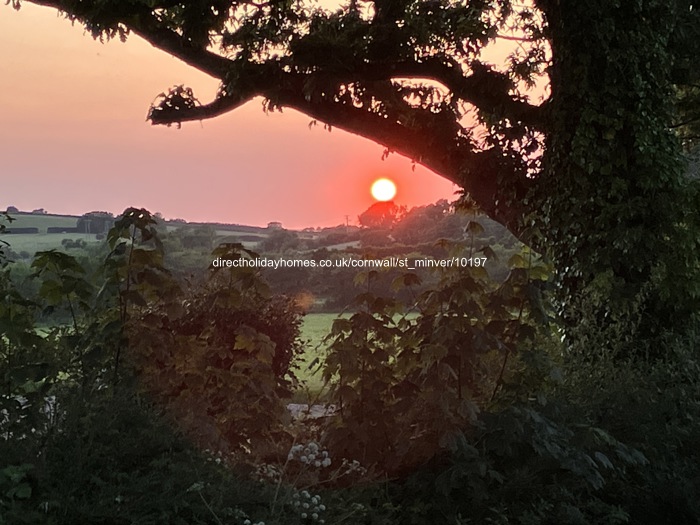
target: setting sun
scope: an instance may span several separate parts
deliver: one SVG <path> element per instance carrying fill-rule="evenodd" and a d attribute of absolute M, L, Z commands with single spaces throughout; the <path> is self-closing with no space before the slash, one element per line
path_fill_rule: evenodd
<path fill-rule="evenodd" d="M 387 178 L 382 178 L 377 180 L 372 184 L 371 191 L 372 196 L 377 200 L 383 202 L 392 200 L 396 194 L 397 189 L 395 183 Z"/>

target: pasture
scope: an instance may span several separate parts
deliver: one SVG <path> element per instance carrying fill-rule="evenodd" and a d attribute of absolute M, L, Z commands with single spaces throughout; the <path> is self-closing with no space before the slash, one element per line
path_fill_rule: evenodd
<path fill-rule="evenodd" d="M 76 233 L 55 233 L 50 234 L 42 233 L 36 234 L 10 234 L 3 236 L 2 240 L 9 243 L 12 250 L 18 253 L 25 251 L 31 254 L 41 251 L 63 248 L 61 242 L 65 239 L 76 240 L 83 240 L 89 243 L 101 242 L 96 240 L 96 234 Z"/>
<path fill-rule="evenodd" d="M 79 216 L 44 214 L 33 214 L 18 212 L 20 213 L 9 213 L 14 220 L 8 225 L 8 228 L 37 228 L 40 234 L 46 234 L 48 227 L 55 227 L 76 228 Z"/>
<path fill-rule="evenodd" d="M 329 313 L 311 313 L 304 316 L 301 328 L 301 336 L 304 341 L 304 352 L 299 361 L 298 377 L 305 382 L 309 395 L 313 396 L 319 393 L 323 386 L 322 372 L 314 361 L 317 359 L 321 361 L 328 346 L 324 344 L 324 339 L 330 332 L 332 327 L 333 321 L 340 316 L 349 317 L 349 314 Z"/>

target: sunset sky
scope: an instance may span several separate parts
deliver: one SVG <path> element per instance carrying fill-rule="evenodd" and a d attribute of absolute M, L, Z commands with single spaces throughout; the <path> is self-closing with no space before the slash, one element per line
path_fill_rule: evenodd
<path fill-rule="evenodd" d="M 42 207 L 51 213 L 79 214 L 96 209 L 118 213 L 128 206 L 145 207 L 168 218 L 263 225 L 278 220 L 287 228 L 343 224 L 348 214 L 351 224 L 374 201 L 370 194 L 371 183 L 379 177 L 393 178 L 398 188 L 396 203 L 410 207 L 453 198 L 457 187 L 418 165 L 413 172 L 409 161 L 395 154 L 382 162 L 382 146 L 338 130 L 324 131 L 322 125 L 309 129 L 310 118 L 292 111 L 265 115 L 259 99 L 218 119 L 184 124 L 182 129 L 150 126 L 144 119 L 154 97 L 175 84 L 188 84 L 203 103 L 213 98 L 218 83 L 133 36 L 124 44 L 118 41 L 101 44 L 50 9 L 24 4 L 18 13 L 1 2 L 0 15 L 0 210 L 12 205 L 24 211 Z"/>

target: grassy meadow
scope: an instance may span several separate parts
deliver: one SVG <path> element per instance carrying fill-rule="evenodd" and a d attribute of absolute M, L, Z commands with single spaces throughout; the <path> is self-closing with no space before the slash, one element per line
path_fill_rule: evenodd
<path fill-rule="evenodd" d="M 61 248 L 63 239 L 68 239 L 72 241 L 83 240 L 89 243 L 97 242 L 96 234 L 76 233 L 47 233 L 49 227 L 71 229 L 77 227 L 79 217 L 67 215 L 38 214 L 21 213 L 9 213 L 13 220 L 10 224 L 5 224 L 9 230 L 16 228 L 37 228 L 39 233 L 11 233 L 3 236 L 3 241 L 8 242 L 15 253 L 27 252 L 31 255 L 39 251 Z"/>
<path fill-rule="evenodd" d="M 317 358 L 322 359 L 327 348 L 323 340 L 330 332 L 332 327 L 333 321 L 340 316 L 349 317 L 349 314 L 329 313 L 311 313 L 304 316 L 301 328 L 301 336 L 305 343 L 304 346 L 305 351 L 300 360 L 298 374 L 299 378 L 305 382 L 310 397 L 313 397 L 320 392 L 323 386 L 322 372 L 314 362 Z M 298 399 L 300 402 L 306 400 Z"/>
<path fill-rule="evenodd" d="M 301 336 L 304 341 L 304 353 L 301 358 L 299 364 L 298 377 L 306 383 L 306 389 L 309 397 L 313 399 L 323 388 L 322 370 L 318 367 L 316 359 L 322 362 L 329 344 L 324 342 L 324 338 L 330 333 L 334 320 L 340 317 L 348 318 L 352 315 L 348 313 L 309 313 L 304 316 L 301 328 Z M 407 318 L 412 319 L 418 316 L 414 313 L 408 313 Z M 302 394 L 294 401 L 305 402 L 301 398 Z"/>
<path fill-rule="evenodd" d="M 61 248 L 63 239 L 69 239 L 73 241 L 79 240 L 83 240 L 89 243 L 101 242 L 96 239 L 96 234 L 76 233 L 53 233 L 51 234 L 40 233 L 36 234 L 12 234 L 4 236 L 3 240 L 9 242 L 12 250 L 18 253 L 25 252 L 33 254 L 39 251 L 44 251 L 59 248 Z"/>
<path fill-rule="evenodd" d="M 37 228 L 40 234 L 46 234 L 48 227 L 58 227 L 73 228 L 77 227 L 79 217 L 66 215 L 38 214 L 20 213 L 10 213 L 13 220 L 7 228 Z"/>

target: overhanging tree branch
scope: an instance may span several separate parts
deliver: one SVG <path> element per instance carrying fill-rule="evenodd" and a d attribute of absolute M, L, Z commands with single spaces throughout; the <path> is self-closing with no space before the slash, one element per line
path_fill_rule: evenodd
<path fill-rule="evenodd" d="M 429 58 L 418 61 L 405 61 L 389 64 L 367 64 L 349 72 L 348 77 L 356 76 L 364 80 L 384 80 L 402 78 L 436 81 L 444 86 L 457 97 L 483 111 L 491 114 L 497 113 L 512 120 L 532 125 L 541 125 L 545 106 L 536 106 L 512 97 L 507 93 L 512 87 L 512 81 L 504 74 L 495 71 L 489 67 L 478 62 L 471 63 L 472 73 L 465 76 L 458 64 L 450 64 L 438 58 Z"/>
<path fill-rule="evenodd" d="M 512 79 L 477 60 L 471 60 L 467 66 L 463 57 L 444 51 L 428 56 L 391 49 L 396 56 L 381 56 L 367 48 L 367 55 L 352 55 L 346 60 L 328 60 L 327 43 L 328 34 L 319 26 L 318 33 L 301 31 L 295 34 L 294 44 L 288 43 L 290 53 L 278 55 L 261 51 L 256 54 L 233 52 L 230 59 L 212 51 L 200 35 L 221 36 L 220 28 L 205 25 L 192 37 L 188 36 L 187 27 L 174 21 L 178 11 L 167 12 L 174 4 L 166 0 L 157 4 L 137 1 L 110 5 L 110 16 L 103 17 L 103 3 L 95 1 L 37 0 L 32 3 L 53 7 L 67 13 L 70 18 L 84 21 L 95 35 L 133 32 L 155 47 L 176 57 L 193 67 L 221 81 L 222 87 L 216 100 L 200 105 L 189 90 L 181 86 L 172 90 L 151 107 L 148 117 L 153 124 L 166 125 L 217 117 L 238 107 L 258 96 L 266 98 L 272 106 L 293 108 L 330 125 L 372 140 L 423 165 L 468 190 L 487 213 L 511 225 L 519 210 L 506 212 L 496 204 L 506 183 L 516 194 L 532 183 L 516 170 L 509 175 L 507 171 L 509 154 L 493 142 L 488 146 L 478 146 L 469 138 L 470 134 L 461 124 L 460 101 L 476 107 L 485 121 L 502 123 L 516 135 L 526 128 L 541 129 L 547 107 L 532 105 L 512 94 L 514 86 Z M 405 93 L 413 91 L 420 99 L 432 83 L 440 84 L 449 95 L 438 105 L 421 98 L 419 104 L 409 103 Z M 374 28 L 359 23 L 353 29 L 357 34 L 375 38 Z M 341 91 L 351 85 L 361 87 L 361 94 L 343 95 Z M 414 80 L 416 88 L 397 89 L 401 80 Z M 262 16 L 259 12 L 251 22 L 255 26 Z M 324 23 L 335 24 L 330 14 Z M 341 46 L 342 38 L 331 45 Z"/>

